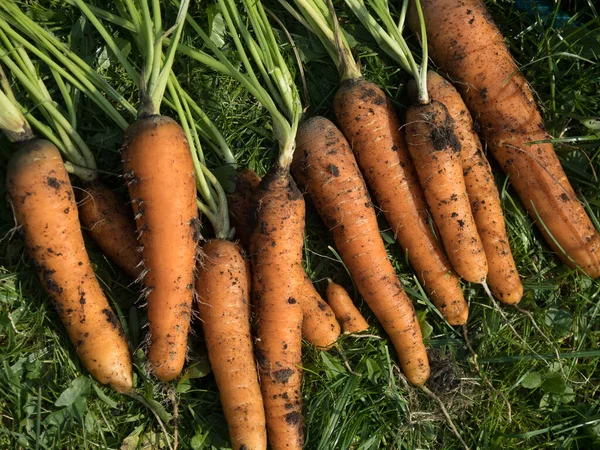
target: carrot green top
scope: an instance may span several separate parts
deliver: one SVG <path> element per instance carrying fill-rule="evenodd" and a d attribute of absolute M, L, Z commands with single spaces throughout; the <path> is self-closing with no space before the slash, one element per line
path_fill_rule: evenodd
<path fill-rule="evenodd" d="M 398 63 L 402 68 L 414 77 L 417 87 L 419 104 L 429 104 L 427 89 L 427 63 L 428 59 L 426 31 L 420 1 L 414 0 L 421 27 L 421 42 L 422 46 L 421 65 L 417 64 L 403 36 L 408 0 L 403 0 L 397 24 L 392 17 L 387 0 L 366 0 L 370 7 L 379 18 L 379 22 L 369 11 L 363 0 L 345 0 L 347 4 L 361 22 L 376 40 L 382 50 Z"/>
<path fill-rule="evenodd" d="M 0 127 L 11 142 L 21 142 L 34 137 L 29 124 L 55 145 L 66 159 L 65 166 L 68 171 L 86 181 L 95 179 L 97 175 L 95 158 L 76 130 L 75 99 L 62 77 L 56 70 L 51 69 L 51 73 L 62 96 L 68 114 L 65 114 L 60 110 L 38 72 L 38 68 L 30 58 L 25 48 L 11 40 L 0 25 L 0 59 L 15 81 L 23 87 L 34 103 L 35 108 L 25 109 L 16 99 L 12 91 L 10 83 L 3 70 L 0 70 Z M 34 109 L 40 112 L 44 119 L 39 119 L 32 114 Z"/>

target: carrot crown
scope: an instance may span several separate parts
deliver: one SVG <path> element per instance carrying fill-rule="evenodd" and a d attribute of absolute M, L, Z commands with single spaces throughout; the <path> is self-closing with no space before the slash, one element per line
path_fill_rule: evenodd
<path fill-rule="evenodd" d="M 359 66 L 352 56 L 352 51 L 344 33 L 340 26 L 330 0 L 294 0 L 297 10 L 292 7 L 286 0 L 279 0 L 282 6 L 297 20 L 306 28 L 311 32 L 317 36 L 336 65 L 342 81 L 347 80 L 357 79 L 361 77 L 361 72 Z"/>
<path fill-rule="evenodd" d="M 417 64 L 403 36 L 406 14 L 409 0 L 403 0 L 397 24 L 393 20 L 387 0 L 367 0 L 370 7 L 378 17 L 383 27 L 369 11 L 363 0 L 345 0 L 346 3 L 365 27 L 376 40 L 382 50 L 386 53 L 406 71 L 414 77 L 418 93 L 419 103 L 424 104 L 430 103 L 427 91 L 427 63 L 428 59 L 426 31 L 420 1 L 414 0 L 418 14 L 421 27 L 421 37 L 422 50 L 421 65 Z"/>

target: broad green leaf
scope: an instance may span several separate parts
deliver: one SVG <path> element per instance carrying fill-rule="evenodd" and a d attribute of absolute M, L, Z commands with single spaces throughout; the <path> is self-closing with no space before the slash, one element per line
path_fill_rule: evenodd
<path fill-rule="evenodd" d="M 565 392 L 567 385 L 565 380 L 560 373 L 550 372 L 545 377 L 545 379 L 542 384 L 542 388 L 545 392 L 553 394 L 561 394 Z"/>
<path fill-rule="evenodd" d="M 542 382 L 542 377 L 540 373 L 538 372 L 530 372 L 522 379 L 521 384 L 524 388 L 529 389 L 534 389 L 540 386 Z"/>
<path fill-rule="evenodd" d="M 55 406 L 60 407 L 68 407 L 72 405 L 80 398 L 84 398 L 90 393 L 91 381 L 86 377 L 78 377 L 72 381 L 70 386 L 64 391 L 61 394 L 55 403 Z"/>

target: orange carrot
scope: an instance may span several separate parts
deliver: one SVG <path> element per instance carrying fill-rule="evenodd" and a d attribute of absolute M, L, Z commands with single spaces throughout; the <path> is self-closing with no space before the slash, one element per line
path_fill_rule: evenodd
<path fill-rule="evenodd" d="M 234 191 L 227 194 L 230 222 L 232 227 L 235 228 L 235 235 L 242 245 L 247 248 L 252 230 L 253 214 L 251 210 L 252 198 L 253 193 L 258 186 L 261 180 L 259 176 L 253 171 L 249 169 L 242 169 L 237 171 L 234 179 L 235 187 Z"/>
<path fill-rule="evenodd" d="M 301 448 L 304 442 L 301 389 L 301 341 L 302 311 L 297 295 L 302 279 L 289 273 L 301 264 L 305 215 L 304 201 L 287 169 L 276 167 L 261 180 L 254 197 L 257 208 L 257 224 L 251 236 L 250 247 L 253 281 L 253 303 L 256 319 L 256 355 L 266 413 L 267 429 L 269 440 L 273 448 Z"/>
<path fill-rule="evenodd" d="M 468 316 L 468 306 L 464 298 L 458 279 L 440 245 L 433 234 L 428 223 L 426 202 L 402 132 L 402 125 L 392 105 L 378 86 L 363 79 L 345 80 L 335 96 L 334 107 L 340 127 L 351 144 L 353 152 L 370 189 L 389 223 L 399 244 L 407 252 L 409 261 L 434 304 L 451 325 L 460 325 L 466 323 Z"/>
<path fill-rule="evenodd" d="M 338 251 L 349 270 L 361 294 L 388 334 L 397 352 L 403 372 L 412 384 L 422 386 L 429 377 L 429 365 L 419 326 L 413 306 L 403 289 L 388 258 L 378 227 L 374 209 L 370 201 L 365 184 L 349 145 L 340 131 L 328 120 L 322 117 L 314 117 L 301 124 L 297 137 L 297 149 L 292 168 L 293 173 L 298 181 L 307 191 L 324 221 L 331 231 Z"/>
<path fill-rule="evenodd" d="M 464 180 L 460 153 L 461 144 L 455 133 L 453 121 L 444 105 L 436 101 L 425 104 L 415 104 L 408 109 L 406 119 L 406 138 L 409 150 L 428 204 L 450 262 L 459 275 L 468 281 L 478 283 L 485 282 L 488 270 L 485 254 L 471 210 Z"/>
<path fill-rule="evenodd" d="M 575 194 L 550 143 L 528 144 L 532 142 L 549 139 L 529 86 L 513 60 L 499 31 L 481 0 L 422 0 L 430 55 L 443 72 L 447 72 L 456 84 L 478 125 L 490 151 L 505 171 L 527 210 L 540 229 L 549 244 L 567 265 L 579 268 L 594 278 L 600 276 L 600 237 Z M 417 26 L 416 11 L 411 11 L 411 25 Z"/>
<path fill-rule="evenodd" d="M 335 315 L 345 334 L 358 333 L 365 331 L 370 327 L 360 312 L 355 306 L 347 292 L 343 287 L 329 279 L 326 293 L 327 301 L 335 313 Z"/>
<path fill-rule="evenodd" d="M 12 157 L 7 168 L 7 188 L 17 223 L 24 235 L 28 252 L 34 263 L 42 283 L 56 309 L 83 364 L 93 377 L 101 383 L 108 384 L 118 392 L 133 393 L 131 356 L 120 322 L 108 303 L 95 276 L 85 248 L 72 187 L 59 152 L 53 144 L 44 140 L 36 139 L 27 141 Z"/>
<path fill-rule="evenodd" d="M 103 253 L 120 267 L 132 278 L 136 278 L 142 273 L 142 256 L 137 247 L 137 241 L 135 231 L 135 224 L 131 210 L 125 206 L 124 201 L 105 185 L 99 182 L 84 184 L 78 192 L 78 206 L 81 223 L 86 229 L 88 233 L 100 247 Z"/>
<path fill-rule="evenodd" d="M 319 348 L 325 350 L 329 349 L 340 336 L 340 325 L 336 319 L 334 312 L 331 308 L 321 297 L 314 287 L 310 279 L 300 265 L 297 269 L 297 276 L 300 282 L 298 289 L 298 297 L 301 307 L 303 316 L 302 331 L 302 336 L 305 340 Z"/>
<path fill-rule="evenodd" d="M 301 281 L 297 298 L 301 305 L 303 316 L 302 335 L 305 340 L 321 349 L 329 349 L 340 336 L 340 327 L 331 308 L 323 300 L 304 271 L 294 275 Z M 232 222 L 236 229 L 236 235 L 243 244 L 248 234 L 248 229 L 253 220 L 252 215 L 251 197 L 260 182 L 260 177 L 254 172 L 248 169 L 241 169 L 236 176 L 236 187 L 233 193 L 228 195 L 228 202 L 230 210 L 230 216 L 234 217 Z"/>
<path fill-rule="evenodd" d="M 250 270 L 238 245 L 224 240 L 213 240 L 203 244 L 203 257 L 196 282 L 198 305 L 211 366 L 214 373 L 234 450 L 249 450 L 266 449 L 265 413 L 255 364 L 250 322 Z"/>
<path fill-rule="evenodd" d="M 195 226 L 197 222 L 196 189 L 192 159 L 185 134 L 180 126 L 168 117 L 156 115 L 136 120 L 126 131 L 123 153 L 123 166 L 137 225 L 138 240 L 142 248 L 145 273 L 143 280 L 148 303 L 149 339 L 148 358 L 154 373 L 162 381 L 172 380 L 181 372 L 185 359 L 192 301 L 196 250 Z"/>
<path fill-rule="evenodd" d="M 483 153 L 481 143 L 474 129 L 470 114 L 460 95 L 452 85 L 437 73 L 430 71 L 427 77 L 429 94 L 431 98 L 444 104 L 455 123 L 455 132 L 462 146 L 461 157 L 466 188 L 478 232 L 482 240 L 488 265 L 487 282 L 492 292 L 504 303 L 515 304 L 521 300 L 523 289 L 510 248 L 498 192 L 490 166 Z"/>

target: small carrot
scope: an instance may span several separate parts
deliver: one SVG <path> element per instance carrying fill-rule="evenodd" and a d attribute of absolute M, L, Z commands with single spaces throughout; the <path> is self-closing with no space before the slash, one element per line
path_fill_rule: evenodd
<path fill-rule="evenodd" d="M 331 231 L 337 248 L 361 294 L 388 334 L 397 352 L 403 372 L 411 383 L 417 386 L 423 385 L 429 377 L 429 365 L 419 326 L 413 306 L 402 287 L 388 258 L 378 227 L 374 209 L 367 192 L 366 186 L 351 150 L 342 133 L 328 120 L 322 117 L 314 117 L 302 123 L 297 136 L 297 150 L 292 167 L 293 172 L 300 185 L 306 189 L 326 225 Z"/>
<path fill-rule="evenodd" d="M 461 159 L 466 189 L 477 228 L 483 244 L 488 265 L 487 282 L 492 292 L 504 303 L 515 304 L 521 300 L 523 289 L 510 248 L 498 192 L 490 166 L 483 153 L 481 142 L 473 128 L 473 122 L 470 114 L 460 95 L 451 84 L 435 72 L 429 72 L 427 78 L 430 97 L 444 104 L 455 123 L 455 133 L 461 144 Z"/>
<path fill-rule="evenodd" d="M 78 191 L 78 205 L 80 220 L 88 233 L 100 247 L 103 253 L 120 267 L 130 276 L 135 279 L 142 273 L 142 256 L 137 247 L 135 224 L 132 211 L 126 207 L 124 201 L 105 185 L 99 182 L 93 182 L 83 185 Z"/>
<path fill-rule="evenodd" d="M 326 293 L 327 301 L 335 313 L 335 315 L 345 334 L 358 333 L 365 331 L 370 327 L 360 312 L 355 306 L 347 292 L 343 287 L 329 279 Z"/>

